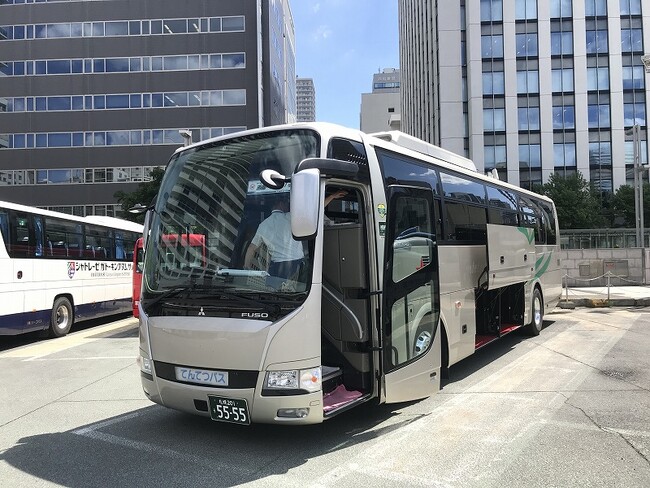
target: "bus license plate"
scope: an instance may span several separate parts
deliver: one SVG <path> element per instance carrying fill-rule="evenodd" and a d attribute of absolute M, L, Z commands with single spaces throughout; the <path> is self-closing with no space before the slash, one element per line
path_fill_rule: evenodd
<path fill-rule="evenodd" d="M 246 399 L 238 399 L 214 396 L 209 395 L 208 398 L 209 399 L 210 413 L 212 420 L 248 425 L 250 424 L 250 419 Z"/>

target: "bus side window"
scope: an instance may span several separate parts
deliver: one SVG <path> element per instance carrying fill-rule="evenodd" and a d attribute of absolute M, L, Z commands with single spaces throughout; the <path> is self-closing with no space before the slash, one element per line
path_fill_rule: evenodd
<path fill-rule="evenodd" d="M 9 237 L 9 214 L 5 211 L 0 211 L 0 231 L 5 246 L 8 250 L 10 244 Z"/>
<path fill-rule="evenodd" d="M 13 213 L 10 225 L 10 245 L 9 252 L 12 257 L 30 257 L 34 255 L 35 246 L 33 234 L 30 230 L 30 217 L 26 214 L 19 214 Z"/>

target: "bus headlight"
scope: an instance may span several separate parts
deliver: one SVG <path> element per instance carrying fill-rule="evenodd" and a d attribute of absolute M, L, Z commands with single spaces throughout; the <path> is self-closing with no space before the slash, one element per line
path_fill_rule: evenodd
<path fill-rule="evenodd" d="M 271 389 L 303 389 L 312 392 L 321 390 L 322 382 L 322 375 L 320 367 L 303 370 L 273 371 L 267 372 L 266 377 L 265 387 Z"/>
<path fill-rule="evenodd" d="M 142 372 L 151 375 L 152 371 L 151 360 L 142 356 L 139 356 L 138 361 L 140 368 Z"/>

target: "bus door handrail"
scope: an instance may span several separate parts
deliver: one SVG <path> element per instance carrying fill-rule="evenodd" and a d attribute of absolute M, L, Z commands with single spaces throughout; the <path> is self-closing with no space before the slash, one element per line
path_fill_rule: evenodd
<path fill-rule="evenodd" d="M 355 324 L 358 329 L 358 334 L 359 340 L 363 340 L 363 329 L 357 317 L 347 305 L 340 299 L 323 283 L 322 287 L 325 292 L 339 305 L 347 317 Z"/>

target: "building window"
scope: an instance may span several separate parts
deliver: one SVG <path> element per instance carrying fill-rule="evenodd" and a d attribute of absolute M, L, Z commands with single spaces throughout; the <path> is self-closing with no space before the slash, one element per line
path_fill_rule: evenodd
<path fill-rule="evenodd" d="M 642 29 L 638 28 L 632 28 L 628 29 L 621 29 L 621 47 L 623 53 L 643 52 L 643 33 Z"/>
<path fill-rule="evenodd" d="M 607 30 L 586 30 L 586 50 L 587 54 L 600 54 L 608 52 L 608 34 Z"/>
<path fill-rule="evenodd" d="M 605 66 L 606 67 L 593 67 L 587 68 L 587 89 L 590 91 L 604 91 L 609 90 L 609 67 Z"/>
<path fill-rule="evenodd" d="M 518 131 L 536 131 L 540 130 L 540 116 L 539 107 L 519 107 L 518 110 Z"/>
<path fill-rule="evenodd" d="M 532 94 L 539 93 L 539 72 L 536 70 L 530 70 L 526 71 L 517 71 L 517 94 Z"/>
<path fill-rule="evenodd" d="M 645 89 L 645 71 L 643 66 L 624 66 L 622 70 L 623 78 L 623 90 L 640 89 Z"/>
<path fill-rule="evenodd" d="M 569 55 L 573 54 L 573 31 L 563 31 L 561 32 L 551 32 L 551 55 L 556 56 L 565 55 Z"/>
<path fill-rule="evenodd" d="M 601 128 L 610 128 L 611 124 L 610 119 L 610 107 L 608 103 L 606 104 L 588 104 L 588 126 L 590 129 Z"/>
<path fill-rule="evenodd" d="M 605 142 L 593 142 L 589 143 L 589 163 L 590 167 L 599 167 L 603 166 L 607 167 L 611 167 L 612 160 L 611 147 L 611 143 L 607 141 Z"/>
<path fill-rule="evenodd" d="M 560 130 L 575 129 L 575 109 L 573 105 L 568 105 L 564 106 L 553 106 L 553 130 Z"/>
<path fill-rule="evenodd" d="M 483 110 L 484 132 L 500 132 L 505 131 L 505 108 L 487 108 Z"/>
<path fill-rule="evenodd" d="M 560 69 L 552 69 L 552 90 L 554 93 L 569 92 L 574 92 L 574 74 L 572 68 L 564 68 Z"/>
<path fill-rule="evenodd" d="M 538 48 L 537 33 L 524 33 L 520 34 L 516 34 L 516 57 L 534 57 L 538 55 Z"/>
<path fill-rule="evenodd" d="M 537 168 L 541 168 L 541 146 L 538 144 L 519 144 L 519 165 L 520 169 Z"/>
<path fill-rule="evenodd" d="M 635 103 L 624 103 L 624 123 L 625 127 L 630 127 L 634 125 L 646 126 L 646 109 L 645 102 L 637 102 Z"/>
<path fill-rule="evenodd" d="M 620 11 L 621 15 L 641 15 L 641 0 L 620 0 Z"/>
<path fill-rule="evenodd" d="M 495 146 L 485 145 L 484 148 L 484 169 L 486 172 L 495 169 L 500 170 L 504 170 L 507 168 L 506 157 L 506 145 L 493 145 Z"/>
<path fill-rule="evenodd" d="M 502 13 L 502 0 L 481 0 L 480 4 L 481 12 L 481 22 L 499 22 L 503 20 Z"/>
<path fill-rule="evenodd" d="M 505 89 L 504 72 L 483 72 L 483 95 L 501 95 L 505 94 Z"/>
<path fill-rule="evenodd" d="M 537 0 L 516 0 L 515 9 L 515 20 L 530 20 L 537 19 Z"/>
<path fill-rule="evenodd" d="M 585 14 L 587 17 L 602 16 L 607 16 L 607 0 L 585 0 Z"/>
<path fill-rule="evenodd" d="M 572 0 L 551 0 L 550 5 L 551 18 L 572 18 Z"/>
<path fill-rule="evenodd" d="M 503 58 L 503 35 L 497 34 L 499 35 L 483 35 L 481 38 L 482 54 L 482 58 Z"/>
<path fill-rule="evenodd" d="M 576 147 L 575 143 L 568 143 L 554 143 L 553 147 L 554 151 L 554 166 L 556 170 L 559 168 L 576 168 Z"/>

